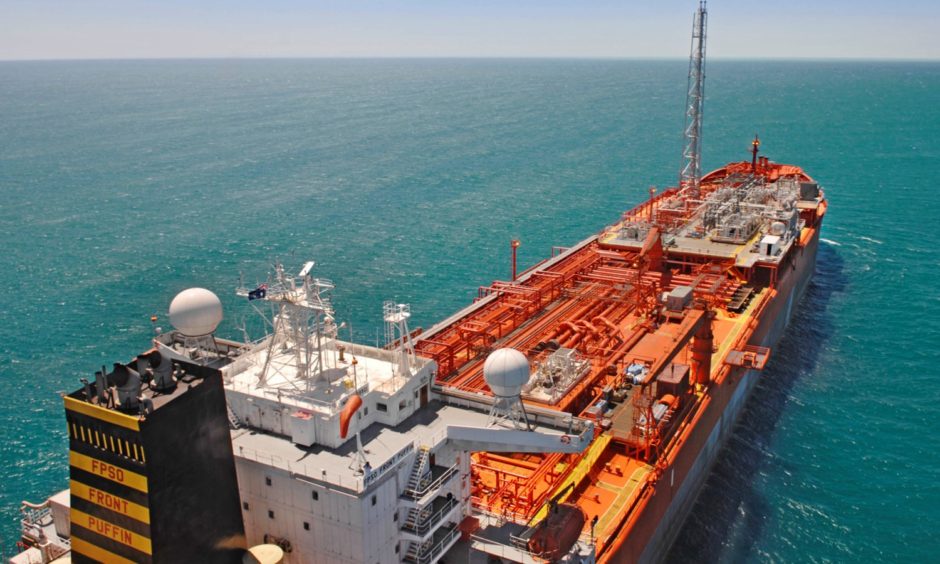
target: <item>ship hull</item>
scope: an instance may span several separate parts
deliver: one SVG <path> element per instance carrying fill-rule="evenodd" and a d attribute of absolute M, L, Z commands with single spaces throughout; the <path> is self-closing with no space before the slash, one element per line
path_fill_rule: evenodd
<path fill-rule="evenodd" d="M 729 376 L 721 385 L 713 386 L 709 391 L 709 401 L 688 433 L 677 447 L 676 458 L 665 471 L 656 487 L 647 491 L 643 509 L 626 529 L 627 536 L 613 554 L 605 555 L 600 559 L 610 562 L 628 562 L 653 563 L 663 561 L 691 510 L 722 447 L 727 441 L 760 377 L 760 371 L 748 370 L 739 374 Z M 771 349 L 784 333 L 799 301 L 805 293 L 814 270 L 818 247 L 819 227 L 794 262 L 794 269 L 791 275 L 782 278 L 777 295 L 762 316 L 751 342 Z"/>

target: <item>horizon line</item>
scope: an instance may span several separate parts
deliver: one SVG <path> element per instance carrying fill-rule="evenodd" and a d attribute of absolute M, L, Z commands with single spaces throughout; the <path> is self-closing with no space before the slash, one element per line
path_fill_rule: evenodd
<path fill-rule="evenodd" d="M 342 60 L 346 61 L 391 60 L 504 60 L 559 61 L 563 60 L 576 61 L 665 61 L 687 62 L 688 57 L 662 56 L 580 56 L 552 55 L 536 56 L 492 55 L 484 56 L 462 55 L 445 56 L 423 55 L 290 55 L 240 55 L 234 56 L 108 57 L 76 57 L 0 58 L 0 63 L 45 62 L 114 62 L 195 61 L 254 61 L 277 60 Z M 824 62 L 907 62 L 930 63 L 940 62 L 940 58 L 916 57 L 801 57 L 786 57 L 710 56 L 709 62 Z"/>

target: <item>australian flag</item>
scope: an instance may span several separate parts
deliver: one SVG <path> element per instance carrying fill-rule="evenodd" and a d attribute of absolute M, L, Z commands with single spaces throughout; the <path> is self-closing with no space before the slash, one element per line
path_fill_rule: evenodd
<path fill-rule="evenodd" d="M 261 299 L 265 298 L 268 288 L 267 284 L 262 284 L 254 290 L 248 292 L 248 299 L 249 301 L 257 299 Z"/>

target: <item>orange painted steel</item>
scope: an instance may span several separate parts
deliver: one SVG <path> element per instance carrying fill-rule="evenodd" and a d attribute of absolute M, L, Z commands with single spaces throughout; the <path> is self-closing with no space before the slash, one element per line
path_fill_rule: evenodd
<path fill-rule="evenodd" d="M 713 346 L 713 338 L 712 325 L 711 321 L 714 316 L 713 311 L 706 311 L 706 321 L 700 326 L 693 339 L 692 346 L 692 380 L 696 385 L 705 386 L 709 384 L 711 377 L 711 369 Z"/>
<path fill-rule="evenodd" d="M 538 460 L 494 459 L 492 453 L 478 453 L 472 463 L 474 487 L 471 495 L 478 500 L 478 506 L 485 508 L 496 514 L 510 516 L 517 520 L 527 521 L 546 503 L 556 484 L 568 476 L 581 456 L 557 453 L 542 455 L 527 455 Z"/>
<path fill-rule="evenodd" d="M 347 435 L 350 422 L 353 416 L 362 405 L 362 400 L 359 394 L 353 394 L 349 399 L 340 414 L 340 436 L 345 439 Z"/>
<path fill-rule="evenodd" d="M 661 233 L 688 221 L 694 208 L 688 206 L 671 209 L 659 205 L 667 198 L 684 198 L 678 189 L 668 189 L 623 214 L 623 221 L 641 220 L 651 226 L 647 236 L 633 250 L 599 242 L 612 228 L 529 269 L 512 282 L 498 281 L 479 289 L 476 305 L 416 342 L 417 353 L 438 363 L 435 382 L 445 394 L 448 389 L 489 393 L 481 368 L 487 354 L 497 347 L 512 347 L 526 354 L 532 364 L 542 362 L 557 348 L 571 348 L 590 363 L 588 371 L 558 399 L 538 401 L 527 395 L 524 403 L 604 421 L 605 413 L 594 414 L 589 410 L 614 389 L 630 391 L 619 404 L 629 429 L 622 435 L 613 434 L 604 456 L 591 460 L 590 476 L 606 475 L 612 481 L 629 479 L 603 466 L 616 457 L 641 476 L 632 493 L 604 523 L 604 537 L 597 540 L 601 561 L 610 560 L 629 542 L 651 535 L 646 520 L 659 521 L 664 489 L 656 486 L 668 468 L 689 472 L 691 447 L 698 448 L 729 399 L 739 367 L 711 360 L 716 351 L 743 350 L 779 304 L 779 284 L 792 285 L 788 262 L 776 268 L 765 264 L 762 276 L 770 277 L 746 308 L 727 309 L 737 291 L 754 277 L 753 268 L 736 266 L 734 258 L 721 258 L 663 247 Z M 583 459 L 579 454 L 505 455 L 474 453 L 471 458 L 471 497 L 476 508 L 523 523 L 534 516 Z M 756 168 L 746 161 L 730 164 L 701 178 L 702 198 L 725 184 L 738 185 Z M 671 363 L 687 364 L 691 386 L 665 395 L 651 380 Z M 692 287 L 693 308 L 670 313 L 661 308 L 661 295 L 680 286 Z M 826 210 L 824 199 L 817 209 L 800 209 L 807 226 L 796 242 L 801 248 L 818 241 L 818 225 Z M 803 182 L 813 180 L 798 168 L 759 160 L 755 172 L 769 180 L 787 176 Z M 590 478 L 570 498 L 582 509 L 595 511 L 612 509 L 593 498 L 604 493 L 593 486 Z M 636 385 L 626 380 L 626 367 L 635 361 L 647 365 L 651 381 Z M 657 402 L 666 406 L 666 414 L 656 421 L 652 409 Z M 645 431 L 641 430 L 641 416 L 645 418 Z M 658 512 L 650 518 L 644 511 Z"/>
<path fill-rule="evenodd" d="M 432 339 L 420 340 L 416 346 L 418 354 L 432 358 L 438 365 L 438 382 L 446 383 L 458 369 L 491 345 L 527 321 L 561 293 L 561 289 L 571 281 L 575 274 L 588 269 L 600 258 L 588 249 L 583 252 L 575 253 L 542 272 L 534 273 L 523 280 L 514 282 L 495 282 L 492 286 L 480 289 L 479 299 L 491 298 L 489 303 L 448 327 Z"/>

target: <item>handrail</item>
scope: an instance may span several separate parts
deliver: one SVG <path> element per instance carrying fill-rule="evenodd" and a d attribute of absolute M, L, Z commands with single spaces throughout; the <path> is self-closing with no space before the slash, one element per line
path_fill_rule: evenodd
<path fill-rule="evenodd" d="M 238 457 L 276 468 L 280 468 L 288 471 L 292 478 L 297 479 L 307 478 L 305 480 L 324 482 L 336 488 L 340 488 L 353 492 L 361 492 L 365 489 L 362 476 L 354 476 L 322 469 L 315 471 L 308 465 L 300 462 L 286 460 L 279 456 L 267 453 L 243 446 L 239 446 L 235 454 Z"/>
<path fill-rule="evenodd" d="M 357 388 L 354 392 L 348 391 L 335 400 L 326 400 L 308 396 L 305 392 L 286 387 L 267 387 L 259 390 L 262 397 L 274 399 L 279 403 L 295 408 L 304 409 L 318 408 L 326 410 L 330 414 L 337 412 L 353 393 L 363 396 L 370 390 L 369 383 L 365 382 Z M 256 388 L 251 384 L 232 381 L 226 384 L 227 388 L 251 396 Z M 286 400 L 291 400 L 289 404 Z"/>
<path fill-rule="evenodd" d="M 529 550 L 526 543 L 519 545 L 516 542 L 518 537 L 510 536 L 510 544 L 493 539 L 487 538 L 477 535 L 472 535 L 470 538 L 480 543 L 485 543 L 490 554 L 497 552 L 499 556 L 506 560 L 514 561 L 521 556 L 524 562 L 545 562 L 534 553 Z"/>
<path fill-rule="evenodd" d="M 442 520 L 444 515 L 454 508 L 457 504 L 456 498 L 451 498 L 435 513 L 416 526 L 412 527 L 405 525 L 403 526 L 403 530 L 414 533 L 422 537 L 426 535 L 437 524 Z"/>
<path fill-rule="evenodd" d="M 415 562 L 418 564 L 428 564 L 439 554 L 443 552 L 444 546 L 450 543 L 459 534 L 459 530 L 455 525 L 439 542 L 430 547 L 419 550 L 415 558 Z"/>
<path fill-rule="evenodd" d="M 458 468 L 457 464 L 454 465 L 448 468 L 442 475 L 425 487 L 420 489 L 406 489 L 404 493 L 414 499 L 420 499 L 426 496 L 430 492 L 440 487 L 458 472 Z"/>

